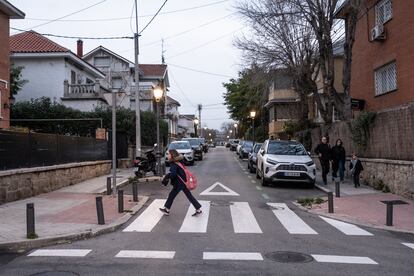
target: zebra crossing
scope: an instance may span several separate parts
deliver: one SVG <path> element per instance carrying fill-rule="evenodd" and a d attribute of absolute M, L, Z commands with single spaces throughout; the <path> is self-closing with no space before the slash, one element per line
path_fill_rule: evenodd
<path fill-rule="evenodd" d="M 310 226 L 297 214 L 284 203 L 267 203 L 267 205 L 274 215 L 275 223 L 279 223 L 289 234 L 296 235 L 318 235 L 318 232 Z M 255 234 L 262 234 L 263 232 L 249 203 L 247 202 L 230 202 L 229 207 L 229 211 L 233 227 L 234 233 Z M 156 226 L 164 216 L 158 209 L 164 206 L 165 200 L 161 199 L 155 199 L 132 223 L 123 230 L 123 232 L 152 232 Z M 190 216 L 194 211 L 190 205 L 178 232 L 183 233 L 207 233 L 208 224 L 211 220 L 210 215 L 210 201 L 199 201 L 202 206 L 203 214 L 196 217 Z M 342 234 L 349 236 L 373 236 L 373 234 L 355 225 L 329 218 L 318 216 L 321 220 L 340 232 Z"/>

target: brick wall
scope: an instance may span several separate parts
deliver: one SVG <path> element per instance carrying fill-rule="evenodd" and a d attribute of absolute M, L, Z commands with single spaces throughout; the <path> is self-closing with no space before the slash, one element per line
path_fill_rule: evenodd
<path fill-rule="evenodd" d="M 0 128 L 9 128 L 9 113 L 10 109 L 4 107 L 4 103 L 8 103 L 9 93 L 9 45 L 8 41 L 9 35 L 9 17 L 0 11 L 0 41 L 2 41 L 0 44 L 0 79 L 7 81 L 8 85 L 8 89 L 5 88 L 5 84 L 0 82 L 0 98 L 1 96 L 0 105 L 0 117 L 4 117 L 2 118 L 6 120 L 0 120 Z"/>
<path fill-rule="evenodd" d="M 386 39 L 382 41 L 370 41 L 370 33 L 375 24 L 375 5 L 378 0 L 366 0 L 366 6 L 362 10 L 363 14 L 357 23 L 355 43 L 353 47 L 352 72 L 352 76 L 350 89 L 352 97 L 366 100 L 366 108 L 369 110 L 380 110 L 386 108 L 398 106 L 414 100 L 414 95 L 413 91 L 414 83 L 414 52 L 411 47 L 414 43 L 414 32 L 412 28 L 414 25 L 414 1 L 400 0 L 392 0 L 392 19 L 384 24 L 386 32 Z M 375 96 L 374 70 L 392 61 L 396 61 L 397 73 L 397 90 L 379 96 Z M 367 14 L 364 13 L 368 10 Z"/>
<path fill-rule="evenodd" d="M 3 203 L 18 200 L 59 189 L 60 188 L 78 183 L 89 179 L 110 173 L 111 161 L 96 161 L 94 162 L 88 162 L 59 165 L 43 167 L 23 169 L 12 170 L 0 172 L 0 204 Z"/>

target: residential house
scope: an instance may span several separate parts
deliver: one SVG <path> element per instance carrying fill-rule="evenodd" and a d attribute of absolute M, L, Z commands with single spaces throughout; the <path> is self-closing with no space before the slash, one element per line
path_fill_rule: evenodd
<path fill-rule="evenodd" d="M 25 16 L 25 14 L 7 1 L 5 0 L 0 0 L 0 41 L 2 41 L 0 44 L 0 129 L 5 129 L 10 126 L 9 122 L 10 116 L 10 100 L 13 99 L 13 95 L 11 95 L 10 88 L 10 60 L 9 58 L 10 46 L 8 42 L 10 25 L 10 19 L 23 19 Z"/>
<path fill-rule="evenodd" d="M 178 136 L 178 129 L 179 113 L 178 108 L 181 104 L 176 100 L 168 96 L 167 95 L 166 102 L 166 120 L 168 124 L 168 144 L 172 141 L 177 140 Z"/>
<path fill-rule="evenodd" d="M 135 110 L 135 70 L 134 63 L 110 50 L 102 46 L 99 46 L 82 57 L 86 61 L 101 70 L 105 75 L 103 82 L 108 83 L 114 92 L 123 92 L 126 94 L 126 98 L 122 101 L 121 106 Z M 153 89 L 158 86 L 164 89 L 164 95 L 166 95 L 169 85 L 167 65 L 163 64 L 139 64 L 139 75 L 140 109 L 143 111 L 155 111 L 155 105 L 152 93 Z M 163 106 L 161 114 L 164 114 L 164 106 L 166 102 L 164 98 L 162 107 Z"/>
<path fill-rule="evenodd" d="M 414 57 L 412 46 L 414 42 L 414 16 L 414 1 L 382 0 L 363 0 L 356 27 L 355 38 L 352 53 L 352 58 L 350 92 L 353 99 L 365 101 L 365 109 L 372 111 L 378 111 L 398 108 L 414 101 L 414 75 L 413 71 Z M 345 1 L 337 13 L 337 17 L 346 20 L 348 15 L 349 1 Z"/>
<path fill-rule="evenodd" d="M 184 115 L 179 115 L 178 126 L 178 133 L 179 137 L 193 137 L 195 134 L 195 129 L 194 120 L 196 119 L 195 115 L 189 114 L 182 114 Z"/>
<path fill-rule="evenodd" d="M 292 78 L 286 69 L 276 69 L 272 74 L 272 81 L 270 82 L 268 103 L 264 107 L 268 109 L 269 115 L 269 137 L 272 136 L 275 138 L 282 138 L 283 128 L 285 121 L 294 121 L 300 118 L 300 113 L 299 96 L 292 86 Z"/>
<path fill-rule="evenodd" d="M 107 105 L 104 94 L 111 92 L 99 83 L 105 76 L 101 71 L 78 56 L 66 48 L 54 42 L 42 35 L 33 31 L 28 31 L 14 35 L 10 37 L 10 58 L 13 65 L 24 67 L 22 71 L 22 78 L 29 81 L 16 96 L 16 101 L 25 101 L 42 97 L 48 97 L 69 107 L 84 111 L 90 111 L 99 106 L 103 105 Z"/>

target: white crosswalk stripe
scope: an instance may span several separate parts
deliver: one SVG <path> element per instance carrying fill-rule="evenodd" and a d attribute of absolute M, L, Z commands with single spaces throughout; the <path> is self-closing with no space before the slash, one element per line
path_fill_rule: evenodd
<path fill-rule="evenodd" d="M 189 206 L 188 210 L 182 225 L 179 231 L 179 232 L 190 233 L 205 233 L 207 232 L 207 228 L 209 216 L 210 206 L 210 202 L 208 201 L 199 201 L 199 202 L 202 206 L 202 214 L 193 217 L 192 215 L 195 211 L 193 205 Z"/>
<path fill-rule="evenodd" d="M 319 234 L 314 230 L 308 225 L 297 215 L 293 211 L 289 209 L 287 205 L 283 203 L 266 203 L 270 206 L 274 208 L 272 211 L 278 219 L 290 234 Z"/>
<path fill-rule="evenodd" d="M 175 251 L 151 251 L 131 250 L 122 250 L 114 257 L 119 258 L 141 258 L 150 259 L 148 258 L 155 259 L 173 259 L 175 255 Z"/>
<path fill-rule="evenodd" d="M 248 202 L 233 202 L 230 206 L 231 215 L 235 234 L 236 233 L 262 233 L 262 231 L 256 220 L 254 215 L 250 207 Z"/>
<path fill-rule="evenodd" d="M 92 251 L 93 250 L 85 249 L 38 249 L 40 250 L 36 250 L 28 255 L 28 256 L 32 257 L 34 256 L 38 257 L 42 256 L 47 257 L 84 257 Z"/>
<path fill-rule="evenodd" d="M 374 236 L 371 233 L 355 225 L 332 219 L 321 216 L 318 216 L 322 219 L 343 233 L 347 235 L 366 236 Z"/>
<path fill-rule="evenodd" d="M 123 232 L 151 232 L 152 230 L 161 219 L 164 215 L 164 214 L 158 209 L 163 207 L 165 203 L 166 200 L 160 199 L 155 199 L 140 216 L 131 223 L 128 227 L 123 230 Z"/>
<path fill-rule="evenodd" d="M 327 255 L 324 255 L 312 254 L 312 257 L 318 262 L 329 263 L 333 263 L 354 264 L 378 264 L 378 263 L 368 257 L 350 256 Z"/>

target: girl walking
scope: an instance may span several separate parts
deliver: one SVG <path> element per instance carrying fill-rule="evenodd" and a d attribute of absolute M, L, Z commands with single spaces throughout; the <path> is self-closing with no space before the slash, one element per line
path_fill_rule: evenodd
<path fill-rule="evenodd" d="M 183 157 L 174 149 L 168 151 L 167 157 L 170 164 L 170 172 L 166 175 L 162 181 L 162 183 L 166 186 L 170 180 L 173 187 L 170 193 L 164 206 L 164 208 L 160 208 L 160 211 L 166 215 L 170 215 L 170 210 L 174 200 L 180 191 L 183 191 L 187 198 L 195 208 L 195 213 L 191 216 L 196 216 L 202 213 L 201 204 L 195 199 L 190 190 L 186 187 L 185 183 L 186 179 L 186 176 L 181 164 Z"/>

